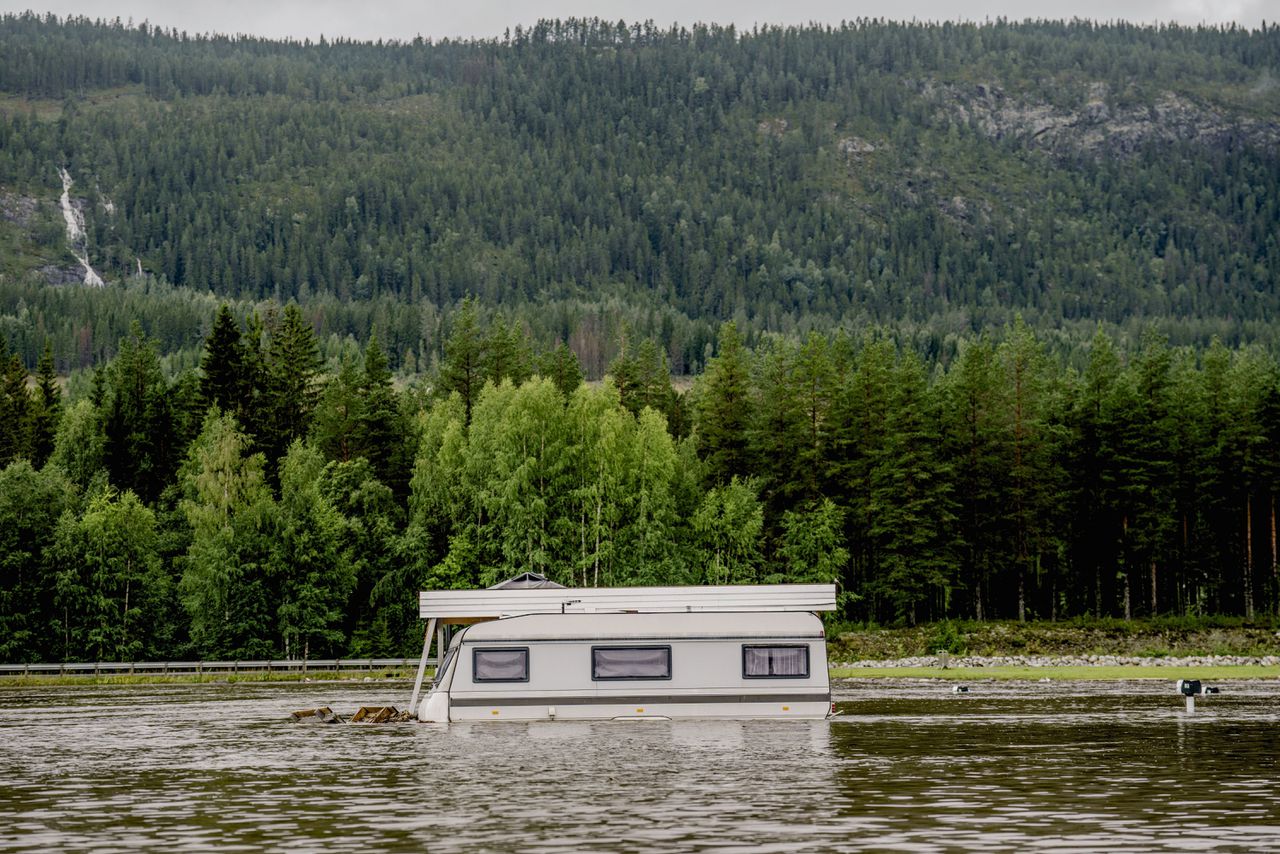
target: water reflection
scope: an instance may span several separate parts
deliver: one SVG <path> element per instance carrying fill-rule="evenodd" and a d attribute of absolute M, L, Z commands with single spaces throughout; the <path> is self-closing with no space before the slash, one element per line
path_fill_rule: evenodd
<path fill-rule="evenodd" d="M 118 850 L 163 847 L 177 850 L 356 847 L 402 850 L 512 849 L 537 851 L 692 849 L 721 852 L 775 850 L 1122 849 L 1280 850 L 1280 734 L 1280 682 L 1236 682 L 1188 718 L 1170 685 L 1143 683 L 1051 685 L 983 683 L 963 696 L 936 682 L 849 682 L 837 686 L 843 716 L 831 722 L 673 722 L 338 726 L 289 723 L 288 712 L 321 704 L 349 712 L 361 704 L 404 704 L 408 686 L 382 684 L 282 686 L 250 685 L 19 689 L 0 691 L 0 849 Z"/>

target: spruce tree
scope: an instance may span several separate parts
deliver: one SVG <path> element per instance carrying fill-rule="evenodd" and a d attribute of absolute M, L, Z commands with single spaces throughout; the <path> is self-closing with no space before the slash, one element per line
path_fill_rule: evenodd
<path fill-rule="evenodd" d="M 294 440 L 304 437 L 308 431 L 318 395 L 317 381 L 322 364 L 312 326 L 303 318 L 300 307 L 292 303 L 285 308 L 282 319 L 277 328 L 271 331 L 266 370 L 266 388 L 264 411 L 267 421 L 261 444 L 274 473 L 274 463 L 280 459 Z"/>
<path fill-rule="evenodd" d="M 462 398 L 467 425 L 471 420 L 472 410 L 486 379 L 486 367 L 484 363 L 484 343 L 478 326 L 476 303 L 471 297 L 466 297 L 453 317 L 452 330 L 444 347 L 444 361 L 440 369 L 438 391 L 442 397 L 456 392 Z"/>
<path fill-rule="evenodd" d="M 27 372 L 19 356 L 15 353 L 7 353 L 7 347 L 0 346 L 0 467 L 16 459 L 29 457 L 31 449 L 32 429 L 32 402 L 27 387 Z"/>
<path fill-rule="evenodd" d="M 552 350 L 544 354 L 539 361 L 539 374 L 552 380 L 567 401 L 582 382 L 584 375 L 579 361 L 573 350 L 561 340 Z"/>
<path fill-rule="evenodd" d="M 719 354 L 710 361 L 698 389 L 696 406 L 697 414 L 696 429 L 707 466 L 706 473 L 709 483 L 726 484 L 734 477 L 746 477 L 750 470 L 747 441 L 747 432 L 751 411 L 749 357 L 734 322 L 729 322 L 720 327 Z"/>
<path fill-rule="evenodd" d="M 405 451 L 405 424 L 400 412 L 398 399 L 393 386 L 387 358 L 378 343 L 376 336 L 372 336 L 366 348 L 363 372 L 360 381 L 359 392 L 361 403 L 359 414 L 358 453 L 369 461 L 378 479 L 391 488 L 399 497 L 407 494 L 410 464 Z"/>
<path fill-rule="evenodd" d="M 228 305 L 223 304 L 216 315 L 213 326 L 206 340 L 201 362 L 200 394 L 205 407 L 218 406 L 221 411 L 235 415 L 240 421 L 247 396 L 251 391 L 249 379 L 246 375 L 246 358 L 240 329 Z"/>
<path fill-rule="evenodd" d="M 32 461 L 35 466 L 42 467 L 52 454 L 55 446 L 58 427 L 62 412 L 62 391 L 57 378 L 50 339 L 46 339 L 45 347 L 37 366 L 37 379 L 32 426 Z"/>

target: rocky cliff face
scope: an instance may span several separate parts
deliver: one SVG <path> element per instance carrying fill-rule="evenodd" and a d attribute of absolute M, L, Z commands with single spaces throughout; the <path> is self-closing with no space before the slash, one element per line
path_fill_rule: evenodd
<path fill-rule="evenodd" d="M 1263 147 L 1280 147 L 1280 117 L 1261 118 L 1228 114 L 1218 108 L 1198 103 L 1172 92 L 1162 93 L 1151 105 L 1113 107 L 1106 83 L 1091 84 L 1083 106 L 1072 111 L 1007 95 L 1000 85 L 986 84 L 964 87 L 926 83 L 920 85 L 921 93 L 935 100 L 941 113 L 965 123 L 972 123 L 992 139 L 1012 139 L 1056 151 L 1079 151 L 1125 155 L 1150 142 L 1189 142 L 1213 146 L 1248 144 Z"/>

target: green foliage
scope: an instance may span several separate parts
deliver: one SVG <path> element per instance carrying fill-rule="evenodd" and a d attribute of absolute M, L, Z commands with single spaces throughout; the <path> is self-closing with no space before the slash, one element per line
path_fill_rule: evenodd
<path fill-rule="evenodd" d="M 761 536 L 763 529 L 763 512 L 753 483 L 733 477 L 727 485 L 709 489 L 691 521 L 698 548 L 700 570 L 698 581 L 709 584 L 735 584 L 754 583 L 761 558 Z"/>
<path fill-rule="evenodd" d="M 64 513 L 72 511 L 76 497 L 75 487 L 60 470 L 51 466 L 37 472 L 27 460 L 19 460 L 0 470 L 0 659 L 17 662 L 84 653 L 54 634 L 54 624 L 59 615 L 54 600 L 55 578 L 60 565 L 53 548 L 57 523 Z"/>
<path fill-rule="evenodd" d="M 0 615 L 11 657 L 251 656 L 412 653 L 419 642 L 414 603 L 418 589 L 483 586 L 528 569 L 576 585 L 836 581 L 842 619 L 911 624 L 940 620 L 1273 613 L 1280 605 L 1273 550 L 1280 456 L 1280 367 L 1259 349 L 1178 349 L 1152 334 L 1131 354 L 1098 332 L 1082 371 L 1055 361 L 1029 326 L 1016 321 L 997 336 L 961 340 L 954 362 L 930 364 L 884 335 L 763 339 L 753 353 L 726 324 L 726 342 L 690 393 L 695 419 L 691 435 L 678 441 L 664 413 L 646 403 L 633 412 L 611 376 L 597 386 L 577 382 L 568 398 L 552 378 L 484 383 L 468 417 L 463 395 L 399 392 L 377 339 L 361 355 L 349 344 L 334 374 L 295 385 L 288 401 L 269 375 L 285 364 L 315 365 L 310 329 L 295 309 L 249 325 L 240 340 L 257 382 L 247 414 L 278 440 L 281 408 L 309 418 L 308 439 L 295 438 L 278 465 L 278 489 L 259 439 L 215 406 L 203 411 L 198 378 L 188 370 L 167 382 L 151 342 L 135 333 L 96 375 L 95 392 L 62 409 L 50 462 L 39 472 L 22 458 L 0 472 L 0 522 L 4 522 Z M 139 426 L 158 412 L 185 460 L 166 482 L 107 458 L 108 444 L 157 455 L 154 437 Z M 635 404 L 646 383 L 669 394 L 670 382 L 621 370 Z M 635 346 L 622 362 L 661 364 L 654 350 Z M 158 493 L 150 502 L 126 487 L 132 477 Z M 732 459 L 750 475 L 727 474 Z"/>
<path fill-rule="evenodd" d="M 342 626 L 350 595 L 356 584 L 356 571 L 351 562 L 352 552 L 343 549 L 346 520 L 325 493 L 322 478 L 326 463 L 321 453 L 296 440 L 281 462 L 281 495 L 278 507 L 279 521 L 278 566 L 272 569 L 280 584 L 277 609 L 278 628 L 286 657 L 323 657 L 343 648 L 346 637 Z"/>
<path fill-rule="evenodd" d="M 170 645 L 168 635 L 174 628 L 169 608 L 170 583 L 159 554 L 155 515 L 132 491 L 119 495 L 109 488 L 92 497 L 81 517 L 67 511 L 57 523 L 54 550 L 59 568 L 56 576 L 55 619 L 50 627 L 63 644 L 63 653 L 74 649 L 97 661 L 147 661 L 163 655 Z"/>
<path fill-rule="evenodd" d="M 279 601 L 279 513 L 266 482 L 262 454 L 247 455 L 250 439 L 238 430 L 235 420 L 213 409 L 207 417 L 202 432 L 192 444 L 181 472 L 182 507 L 192 531 L 179 590 L 190 621 L 190 635 L 194 651 L 203 656 L 247 659 L 269 657 L 275 649 L 273 612 Z"/>

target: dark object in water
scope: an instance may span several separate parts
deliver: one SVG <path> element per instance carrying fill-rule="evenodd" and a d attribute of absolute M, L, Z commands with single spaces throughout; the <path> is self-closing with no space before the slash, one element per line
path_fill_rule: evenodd
<path fill-rule="evenodd" d="M 965 693 L 969 693 L 969 687 L 961 685 L 956 685 L 952 687 L 952 692 L 958 694 Z"/>

